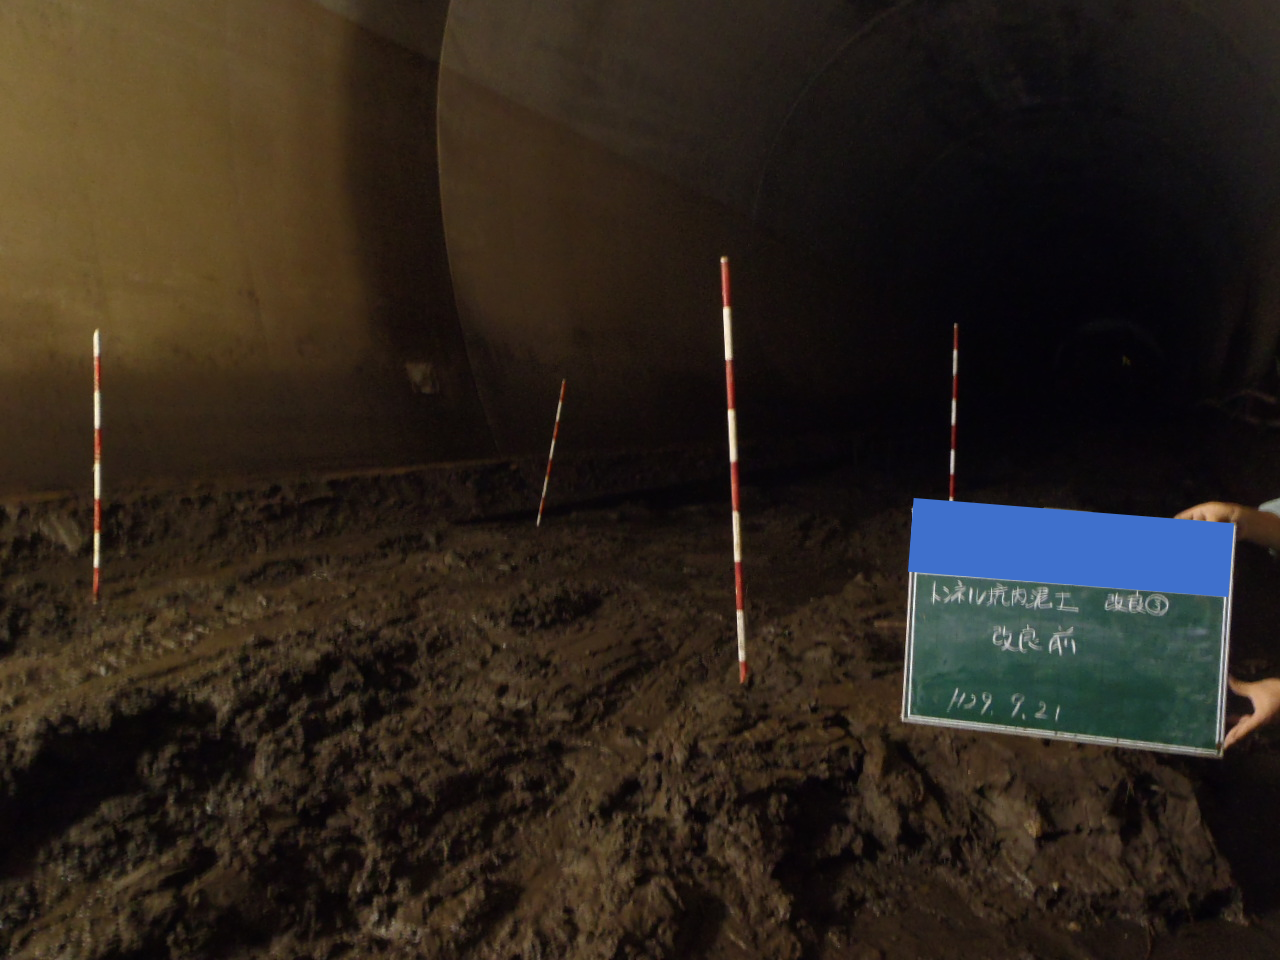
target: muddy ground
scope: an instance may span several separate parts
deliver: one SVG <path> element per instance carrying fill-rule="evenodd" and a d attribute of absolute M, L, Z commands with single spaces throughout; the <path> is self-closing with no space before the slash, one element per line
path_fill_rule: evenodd
<path fill-rule="evenodd" d="M 107 510 L 103 602 L 91 603 L 87 503 L 71 497 L 13 500 L 0 517 L 0 955 L 18 958 L 700 958 L 1219 958 L 1280 956 L 1280 881 L 1269 865 L 1280 848 L 1280 741 L 1264 731 L 1221 761 L 907 725 L 899 721 L 911 498 L 945 498 L 946 475 L 903 443 L 850 447 L 840 462 L 788 473 L 745 468 L 744 527 L 752 683 L 738 684 L 727 478 L 648 493 L 588 499 L 592 466 L 570 463 L 541 528 L 533 524 L 542 467 L 528 463 L 116 493 Z M 1208 495 L 1259 501 L 1280 491 L 1280 444 L 1269 430 L 1210 415 L 1156 429 L 1091 433 L 1087 444 L 1024 442 L 1000 456 L 975 443 L 961 470 L 962 499 L 1164 515 Z M 1240 552 L 1233 668 L 1246 677 L 1280 670 L 1270 639 L 1280 568 L 1262 550 Z"/>

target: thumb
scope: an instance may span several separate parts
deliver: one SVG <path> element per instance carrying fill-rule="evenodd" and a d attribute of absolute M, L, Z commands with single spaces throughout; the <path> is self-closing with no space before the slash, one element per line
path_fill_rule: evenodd
<path fill-rule="evenodd" d="M 1254 712 L 1241 716 L 1227 733 L 1223 742 L 1223 749 L 1225 750 L 1262 724 L 1256 710 Z M 1232 692 L 1242 697 L 1252 700 L 1251 692 L 1255 684 L 1238 680 L 1233 676 L 1228 675 L 1228 684 Z"/>
<path fill-rule="evenodd" d="M 1224 750 L 1232 745 L 1261 725 L 1257 712 L 1245 716 L 1229 731 L 1224 739 L 1223 746 Z"/>

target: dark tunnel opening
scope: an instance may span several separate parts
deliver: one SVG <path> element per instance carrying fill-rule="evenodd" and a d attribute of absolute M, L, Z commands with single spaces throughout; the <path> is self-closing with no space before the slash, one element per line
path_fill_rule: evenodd
<path fill-rule="evenodd" d="M 1244 38 L 1241 7 L 1203 16 L 1181 4 L 1153 4 L 1120 12 L 1097 4 L 1048 4 L 1033 13 L 973 0 L 943 5 L 895 4 L 850 33 L 811 73 L 770 147 L 753 211 L 761 222 L 870 278 L 876 293 L 849 310 L 861 325 L 897 329 L 919 359 L 900 362 L 898 402 L 884 405 L 891 429 L 944 403 L 949 386 L 934 359 L 949 347 L 952 323 L 961 324 L 962 417 L 979 437 L 992 425 L 1047 420 L 1081 430 L 1096 424 L 1168 420 L 1193 414 L 1197 403 L 1226 396 L 1268 374 L 1275 345 L 1271 239 L 1274 199 L 1265 171 L 1277 148 L 1277 108 L 1270 75 L 1256 56 L 1270 23 L 1249 22 L 1257 36 Z M 841 358 L 815 357 L 815 365 L 855 362 L 867 338 L 856 330 Z M 862 407 L 845 404 L 851 423 Z M 916 407 L 911 392 L 927 380 Z"/>
<path fill-rule="evenodd" d="M 967 155 L 913 190 L 887 217 L 883 266 L 887 284 L 901 296 L 905 311 L 943 337 L 953 322 L 962 325 L 965 407 L 970 417 L 1028 420 L 1047 416 L 1077 424 L 1101 417 L 1121 418 L 1183 415 L 1190 401 L 1217 387 L 1213 366 L 1226 363 L 1213 341 L 1230 315 L 1240 265 L 1252 259 L 1224 185 L 1210 172 L 1128 130 L 1128 142 L 1089 137 L 1073 118 L 1039 118 L 1033 128 L 1006 131 L 1003 140 L 965 149 Z"/>
<path fill-rule="evenodd" d="M 926 445 L 940 446 L 947 412 L 952 324 L 960 324 L 960 415 L 963 446 L 986 462 L 1020 449 L 1041 452 L 1071 435 L 1110 436 L 1122 445 L 1136 428 L 1164 428 L 1198 415 L 1203 399 L 1223 394 L 1256 347 L 1257 325 L 1249 322 L 1239 288 L 1258 257 L 1252 237 L 1221 175 L 1138 132 L 1090 138 L 1075 117 L 1042 117 L 980 145 L 965 142 L 921 175 L 884 191 L 888 199 L 866 227 L 850 217 L 848 251 L 829 243 L 828 254 L 874 262 L 879 301 L 910 330 L 924 332 L 914 340 L 918 361 L 905 379 L 930 384 L 917 403 L 907 393 L 881 406 L 883 423 L 869 429 L 929 436 Z M 864 403 L 838 405 L 829 426 L 863 431 L 869 425 Z M 851 339 L 850 357 L 863 347 L 860 334 Z"/>
<path fill-rule="evenodd" d="M 952 323 L 961 325 L 966 413 L 1022 420 L 1050 416 L 1076 421 L 1093 417 L 1174 414 L 1206 384 L 1203 369 L 1205 338 L 1229 294 L 1229 265 L 1243 258 L 1228 215 L 1189 217 L 1185 202 L 1155 193 L 1143 179 L 1143 168 L 1053 172 L 1031 164 L 1025 169 L 972 169 L 968 185 L 950 184 L 947 198 L 929 197 L 925 208 L 899 212 L 886 249 L 885 278 L 903 297 L 904 307 L 943 342 Z"/>
<path fill-rule="evenodd" d="M 917 328 L 929 331 L 927 352 L 932 396 L 909 416 L 933 418 L 927 446 L 942 447 L 950 391 L 948 356 L 952 324 L 959 324 L 959 413 L 963 476 L 971 486 L 1043 459 L 1098 446 L 1140 457 L 1157 435 L 1165 436 L 1204 413 L 1202 400 L 1221 388 L 1209 368 L 1226 360 L 1212 355 L 1234 292 L 1232 267 L 1250 259 L 1230 214 L 1217 204 L 1212 216 L 1197 212 L 1187 198 L 1163 194 L 1144 178 L 1150 168 L 1109 166 L 1100 159 L 1092 169 L 1048 170 L 1042 164 L 968 170 L 968 183 L 949 183 L 947 197 L 925 196 L 888 231 L 884 277 Z M 1208 185 L 1198 196 L 1203 207 L 1215 207 Z"/>

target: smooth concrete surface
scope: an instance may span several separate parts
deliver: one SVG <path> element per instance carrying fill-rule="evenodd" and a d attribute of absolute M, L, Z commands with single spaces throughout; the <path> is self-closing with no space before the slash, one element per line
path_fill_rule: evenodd
<path fill-rule="evenodd" d="M 306 0 L 10 0 L 0 6 L 0 185 L 0 318 L 0 484 L 9 489 L 88 487 L 92 456 L 92 330 L 101 328 L 104 348 L 104 477 L 107 487 L 141 480 L 480 457 L 492 451 L 454 314 L 440 223 L 434 140 L 435 63 Z"/>
<path fill-rule="evenodd" d="M 743 438 L 755 439 L 763 429 L 814 430 L 829 420 L 830 409 L 871 388 L 892 389 L 892 371 L 910 360 L 911 341 L 841 309 L 852 301 L 857 275 L 842 275 L 804 250 L 754 233 L 742 217 L 596 145 L 445 70 L 442 77 L 441 157 L 467 155 L 466 184 L 451 180 L 445 220 L 457 300 L 476 375 L 501 450 L 533 453 L 546 445 L 546 422 L 562 377 L 569 381 L 561 439 L 595 449 L 687 442 L 724 435 L 725 406 L 719 253 L 731 256 L 735 347 Z M 810 363 L 823 354 L 854 359 L 846 366 Z M 808 401 L 803 422 L 787 422 L 799 397 Z"/>
<path fill-rule="evenodd" d="M 570 381 L 562 433 L 564 453 L 724 439 L 719 256 L 731 256 L 743 440 L 819 429 L 909 428 L 948 399 L 951 323 L 964 327 L 966 400 L 1036 415 L 1038 405 L 1098 391 L 1094 380 L 1146 365 L 1133 388 L 1163 403 L 1224 395 L 1271 372 L 1280 325 L 1280 6 L 1257 0 L 1051 0 L 1031 5 L 992 0 L 819 0 L 801 9 L 760 0 L 561 0 L 8 0 L 0 9 L 0 304 L 0 489 L 86 488 L 90 469 L 90 333 L 103 329 L 107 484 L 212 475 L 387 466 L 543 451 L 561 377 Z"/>

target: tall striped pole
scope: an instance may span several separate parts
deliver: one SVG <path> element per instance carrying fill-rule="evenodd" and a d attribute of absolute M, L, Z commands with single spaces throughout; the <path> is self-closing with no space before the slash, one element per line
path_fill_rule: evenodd
<path fill-rule="evenodd" d="M 955 473 L 956 469 L 958 381 L 958 350 L 959 340 L 958 323 L 954 323 L 953 331 L 952 372 L 953 376 L 951 408 L 950 462 L 949 477 L 949 501 L 955 501 L 956 485 Z"/>
<path fill-rule="evenodd" d="M 543 515 L 552 468 L 555 446 L 558 435 L 562 408 L 564 400 L 567 380 L 562 379 L 555 419 L 546 473 L 535 526 L 539 527 Z"/>
<path fill-rule="evenodd" d="M 736 399 L 732 337 L 729 261 L 727 256 L 721 256 L 722 311 L 724 339 L 731 491 L 735 581 L 736 618 L 740 683 L 745 684 L 748 678 L 748 666 L 746 654 L 746 631 L 740 512 L 740 491 L 736 418 Z"/>
<path fill-rule="evenodd" d="M 94 449 L 93 472 L 93 580 L 92 585 L 93 603 L 98 603 L 100 599 L 101 583 L 101 537 L 102 521 L 101 488 L 102 428 L 101 405 L 101 344 L 100 331 L 95 330 L 93 336 L 94 386 Z"/>

